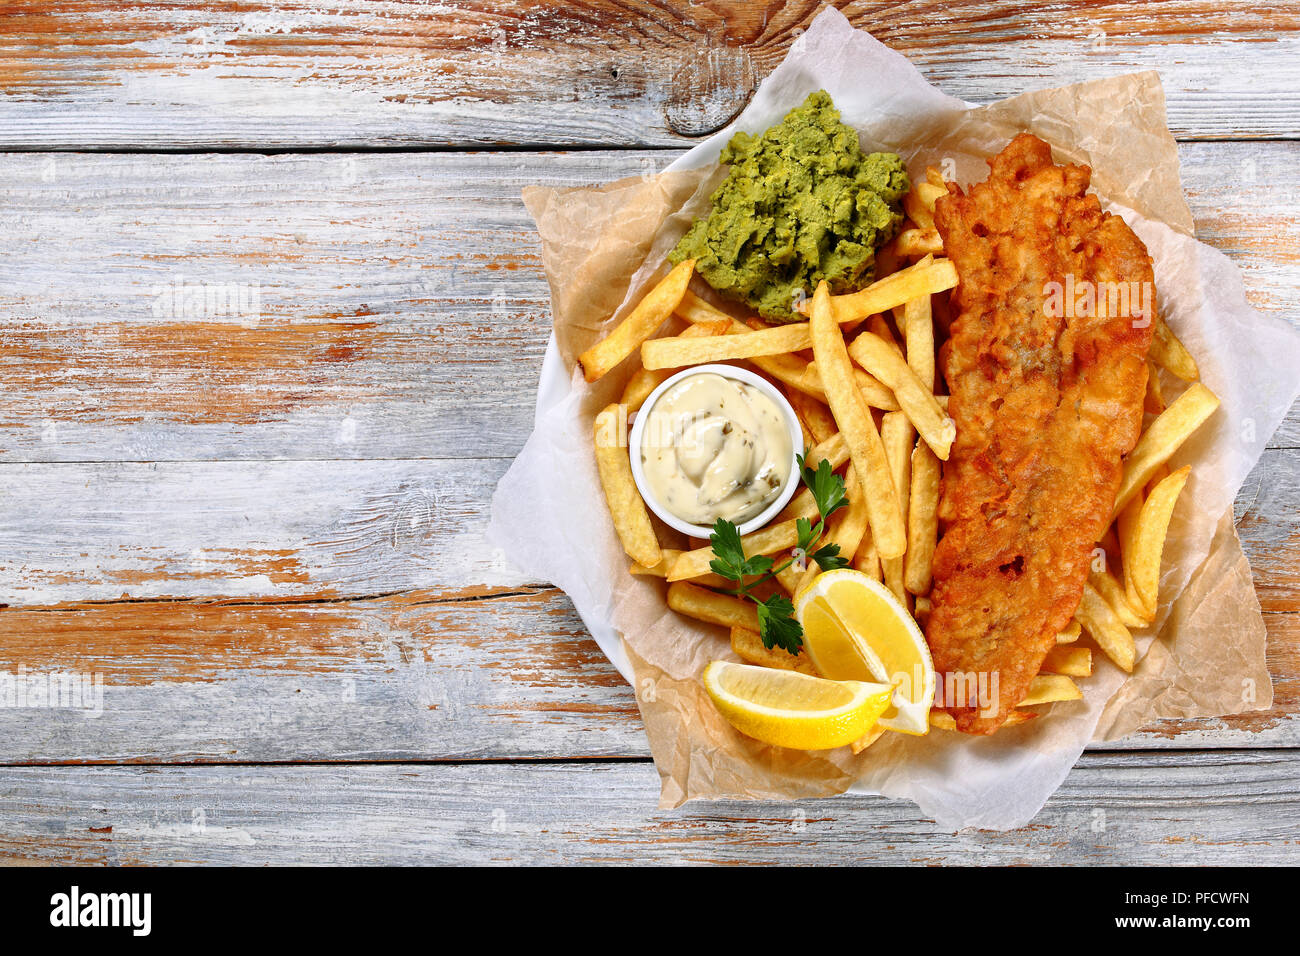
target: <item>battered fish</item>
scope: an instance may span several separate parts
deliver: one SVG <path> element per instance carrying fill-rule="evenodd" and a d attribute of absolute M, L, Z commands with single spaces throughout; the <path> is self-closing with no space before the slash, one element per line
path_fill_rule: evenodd
<path fill-rule="evenodd" d="M 935 221 L 959 275 L 949 340 L 941 354 L 957 436 L 944 472 L 940 516 L 946 527 L 934 557 L 934 585 L 927 634 L 946 707 L 964 733 L 993 733 L 1020 700 L 1079 603 L 1094 548 L 1107 527 L 1121 474 L 1121 460 L 1139 438 L 1154 313 L 1153 263 L 1143 243 L 1121 218 L 1102 212 L 1097 198 L 1087 194 L 1092 170 L 1087 166 L 1053 164 L 1049 144 L 1022 133 L 990 162 L 991 176 L 965 193 L 955 186 L 936 203 Z"/>

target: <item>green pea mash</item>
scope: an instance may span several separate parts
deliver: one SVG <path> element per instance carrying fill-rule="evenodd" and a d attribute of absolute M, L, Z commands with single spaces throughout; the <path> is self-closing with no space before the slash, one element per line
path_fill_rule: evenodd
<path fill-rule="evenodd" d="M 673 264 L 696 258 L 696 269 L 717 292 L 746 303 L 766 319 L 782 323 L 803 319 L 793 309 L 801 294 L 809 295 L 824 278 L 834 294 L 856 290 L 873 280 L 876 250 L 895 235 L 903 218 L 900 202 L 910 186 L 901 157 L 892 153 L 863 154 L 856 131 L 843 123 L 827 92 L 817 90 L 759 138 L 739 131 L 724 149 L 719 160 L 732 171 L 711 197 L 712 209 L 706 217 L 696 220 L 668 257 Z"/>

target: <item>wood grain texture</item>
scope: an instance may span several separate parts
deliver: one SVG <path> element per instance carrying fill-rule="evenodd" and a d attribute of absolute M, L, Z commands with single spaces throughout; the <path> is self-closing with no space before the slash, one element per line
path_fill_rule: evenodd
<path fill-rule="evenodd" d="M 645 755 L 632 692 L 598 651 L 564 594 L 524 580 L 484 544 L 489 494 L 506 461 L 494 460 L 51 464 L 0 466 L 0 498 L 8 503 L 7 558 L 0 568 L 0 592 L 11 606 L 0 611 L 0 672 L 102 674 L 104 713 L 93 719 L 72 710 L 0 709 L 0 762 L 532 758 Z M 1300 580 L 1296 576 L 1294 504 L 1300 494 L 1300 452 L 1269 450 L 1238 500 L 1238 525 L 1252 562 L 1269 634 L 1276 703 L 1270 712 L 1202 720 L 1164 722 L 1112 748 L 1295 747 L 1300 741 Z"/>
<path fill-rule="evenodd" d="M 660 152 L 497 154 L 207 156 L 6 155 L 0 165 L 0 315 L 1 461 L 42 461 L 513 456 L 531 430 L 534 387 L 550 325 L 549 300 L 535 233 L 518 195 L 527 183 L 579 186 L 656 171 L 672 157 Z M 1207 143 L 1182 146 L 1183 179 L 1203 237 L 1241 264 L 1252 302 L 1300 326 L 1294 291 L 1300 284 L 1300 226 L 1291 185 L 1300 143 Z M 1300 447 L 1300 427 L 1290 423 L 1276 442 Z"/>
<path fill-rule="evenodd" d="M 413 760 L 645 758 L 649 755 L 632 690 L 603 656 L 563 593 L 550 587 L 425 592 L 330 603 L 202 602 L 122 602 L 0 612 L 0 674 L 46 681 L 51 674 L 74 674 L 102 680 L 102 699 L 91 696 L 84 707 L 50 707 L 34 699 L 0 708 L 0 764 L 304 762 Z M 1300 614 L 1265 613 L 1276 702 L 1272 710 L 1211 719 L 1164 721 L 1096 750 L 1295 748 L 1300 740 Z M 717 634 L 720 653 L 727 637 Z"/>
<path fill-rule="evenodd" d="M 954 835 L 918 819 L 913 805 L 871 797 L 845 797 L 788 804 L 704 802 L 673 811 L 656 811 L 658 778 L 650 763 L 411 765 L 290 767 L 0 768 L 6 808 L 0 828 L 0 863 L 155 864 L 165 863 L 282 864 L 468 863 L 535 864 L 631 862 L 662 864 L 782 863 L 947 865 L 956 864 L 1294 864 L 1300 765 L 1286 752 L 1086 754 L 1030 828 L 1007 832 L 963 831 Z"/>
<path fill-rule="evenodd" d="M 0 18 L 0 146 L 56 148 L 270 148 L 292 146 L 672 146 L 721 126 L 745 105 L 756 82 L 776 65 L 823 4 L 668 0 L 586 0 L 576 3 L 369 3 L 353 0 L 330 4 L 182 0 L 164 5 L 86 0 L 11 4 Z M 1182 137 L 1294 137 L 1300 112 L 1300 20 L 1292 4 L 1232 2 L 1063 2 L 1037 6 L 1009 1 L 873 3 L 837 3 L 854 23 L 909 57 L 929 79 L 950 94 L 976 102 L 1122 72 L 1159 68 L 1168 94 L 1170 127 Z"/>
<path fill-rule="evenodd" d="M 0 613 L 0 673 L 46 682 L 49 674 L 78 674 L 102 681 L 102 695 L 57 708 L 32 698 L 26 707 L 0 706 L 0 763 L 307 761 L 363 761 L 417 759 L 514 759 L 649 756 L 632 691 L 595 645 L 566 598 L 553 587 L 505 588 L 479 587 L 333 602 L 119 602 Z"/>
<path fill-rule="evenodd" d="M 47 464 L 0 467 L 0 500 L 6 501 L 5 552 L 0 557 L 0 602 L 16 606 L 127 599 L 184 598 L 335 599 L 431 588 L 451 588 L 524 583 L 484 538 L 492 491 L 509 462 L 501 459 L 426 459 L 422 460 Z"/>

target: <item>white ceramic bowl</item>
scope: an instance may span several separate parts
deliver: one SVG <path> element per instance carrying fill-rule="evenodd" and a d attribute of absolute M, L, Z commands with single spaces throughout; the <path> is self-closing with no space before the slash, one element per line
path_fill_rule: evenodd
<path fill-rule="evenodd" d="M 787 480 L 780 493 L 763 512 L 738 526 L 739 534 L 747 534 L 764 526 L 783 510 L 800 484 L 795 456 L 804 453 L 802 430 L 795 412 L 783 395 L 764 378 L 746 369 L 724 364 L 712 364 L 688 368 L 673 375 L 658 386 L 643 403 L 633 422 L 629 437 L 630 460 L 634 479 L 643 499 L 651 511 L 671 527 L 693 537 L 708 538 L 712 533 L 712 527 L 686 522 L 661 505 L 652 493 L 642 465 L 640 452 L 646 425 L 654 405 L 662 394 L 684 378 L 701 374 L 712 373 L 750 385 L 771 399 L 781 411 L 791 438 L 792 451 Z"/>

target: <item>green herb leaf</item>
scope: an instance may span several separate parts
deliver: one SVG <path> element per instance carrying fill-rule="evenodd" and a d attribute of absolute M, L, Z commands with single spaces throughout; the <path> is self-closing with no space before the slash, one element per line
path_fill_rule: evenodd
<path fill-rule="evenodd" d="M 741 581 L 744 575 L 745 558 L 738 529 L 732 522 L 719 518 L 715 523 L 710 539 L 713 551 L 716 556 L 710 563 L 711 569 L 720 576 L 733 581 Z"/>
<path fill-rule="evenodd" d="M 741 581 L 746 577 L 765 575 L 773 567 L 773 559 L 765 554 L 746 558 L 744 554 L 742 541 L 735 523 L 719 518 L 709 539 L 716 557 L 709 564 L 714 572 L 731 581 Z"/>
<path fill-rule="evenodd" d="M 838 510 L 848 505 L 845 482 L 841 476 L 835 474 L 829 461 L 822 459 L 815 470 L 801 461 L 801 476 L 804 483 L 812 492 L 823 522 Z"/>
<path fill-rule="evenodd" d="M 798 517 L 796 521 L 798 543 L 797 546 L 800 550 L 806 553 L 812 546 L 820 535 L 820 527 L 815 532 L 810 521 L 807 517 Z"/>
<path fill-rule="evenodd" d="M 766 648 L 778 647 L 793 655 L 798 655 L 802 646 L 802 626 L 794 619 L 794 608 L 789 598 L 782 594 L 776 594 L 759 603 L 757 610 L 760 628 L 760 636 Z"/>
<path fill-rule="evenodd" d="M 827 571 L 847 567 L 849 563 L 847 559 L 840 556 L 840 544 L 832 543 L 823 546 L 810 556 L 817 564 L 822 571 Z"/>

